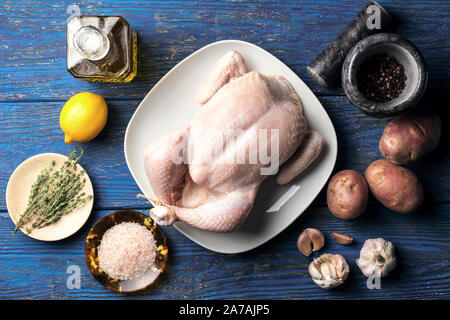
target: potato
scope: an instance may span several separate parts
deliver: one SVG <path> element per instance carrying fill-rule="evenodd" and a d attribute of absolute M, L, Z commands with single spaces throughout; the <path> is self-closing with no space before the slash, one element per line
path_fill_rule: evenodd
<path fill-rule="evenodd" d="M 441 122 L 439 117 L 431 111 L 423 110 L 414 110 L 397 117 L 386 126 L 379 142 L 379 148 L 384 157 L 391 162 L 395 164 L 406 164 L 420 159 L 427 153 L 433 150 L 437 147 L 441 133 Z"/>
<path fill-rule="evenodd" d="M 327 203 L 330 210 L 336 217 L 343 219 L 353 219 L 361 215 L 365 211 L 368 200 L 368 186 L 362 175 L 353 170 L 343 170 L 334 175 L 328 184 L 327 195 Z"/>
<path fill-rule="evenodd" d="M 375 198 L 380 201 L 383 205 L 392 210 L 401 213 L 408 214 L 416 211 L 423 201 L 423 189 L 421 184 L 416 175 L 409 169 L 393 164 L 386 160 L 376 160 L 366 169 L 365 176 L 370 189 Z"/>

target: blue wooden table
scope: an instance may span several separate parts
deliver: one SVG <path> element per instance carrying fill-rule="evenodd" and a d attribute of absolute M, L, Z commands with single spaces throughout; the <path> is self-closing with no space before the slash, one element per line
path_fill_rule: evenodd
<path fill-rule="evenodd" d="M 119 299 L 130 298 L 107 291 L 92 278 L 84 262 L 84 240 L 90 228 L 102 216 L 118 209 L 128 208 L 148 212 L 148 205 L 135 197 L 140 191 L 131 176 L 125 162 L 123 148 L 124 133 L 128 122 L 140 101 L 162 76 L 189 54 L 207 44 L 221 39 L 240 39 L 257 44 L 282 60 L 314 90 L 332 119 L 338 135 L 339 149 L 336 170 L 354 169 L 362 173 L 371 162 L 382 157 L 378 149 L 378 141 L 387 122 L 364 115 L 350 105 L 340 89 L 324 89 L 313 83 L 306 71 L 307 64 L 343 30 L 345 26 L 364 5 L 365 1 L 297 1 L 179 1 L 115 0 L 78 3 L 82 14 L 123 15 L 139 35 L 139 76 L 129 84 L 101 84 L 75 79 L 65 70 L 65 23 L 69 15 L 66 11 L 72 1 L 1 0 L 0 10 L 0 299 L 84 299 L 88 298 Z M 168 299 L 260 298 L 289 299 L 450 299 L 450 176 L 449 129 L 450 5 L 448 1 L 406 1 L 381 1 L 394 16 L 396 23 L 394 31 L 415 43 L 425 56 L 428 66 L 430 82 L 421 104 L 438 112 L 443 120 L 443 135 L 438 149 L 412 168 L 422 180 L 425 191 L 425 204 L 416 214 L 409 216 L 397 214 L 385 208 L 371 197 L 366 214 L 353 221 L 337 220 L 328 210 L 323 191 L 307 211 L 286 230 L 266 244 L 248 253 L 233 255 L 216 254 L 198 246 L 173 229 L 165 228 L 170 248 L 168 268 L 158 285 L 147 295 L 133 298 Z M 12 237 L 13 225 L 6 209 L 5 190 L 10 175 L 21 162 L 33 155 L 45 152 L 69 153 L 74 146 L 65 145 L 58 121 L 61 108 L 69 96 L 82 91 L 89 91 L 105 96 L 110 110 L 107 127 L 96 140 L 83 144 L 85 155 L 82 161 L 94 184 L 96 199 L 91 217 L 81 230 L 68 239 L 53 243 L 39 242 L 19 233 Z M 334 290 L 323 290 L 313 283 L 306 270 L 311 260 L 298 253 L 296 246 L 297 235 L 306 227 L 316 227 L 325 232 L 327 243 L 323 252 L 340 253 L 346 257 L 351 269 L 350 277 L 343 286 Z M 355 264 L 364 239 L 382 236 L 396 245 L 399 265 L 378 290 L 367 290 L 365 278 Z M 81 289 L 67 288 L 67 268 L 73 264 L 81 269 Z M 336 244 L 329 236 L 335 230 L 354 236 L 355 243 L 346 247 Z"/>

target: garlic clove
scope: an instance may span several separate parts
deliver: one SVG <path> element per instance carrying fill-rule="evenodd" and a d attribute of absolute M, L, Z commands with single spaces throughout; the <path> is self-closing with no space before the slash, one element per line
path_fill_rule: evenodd
<path fill-rule="evenodd" d="M 336 277 L 340 280 L 344 280 L 347 278 L 349 270 L 349 267 L 343 256 L 339 255 L 334 255 L 334 257 L 331 261 L 334 266 L 334 268 L 336 272 Z"/>
<path fill-rule="evenodd" d="M 395 249 L 392 243 L 381 238 L 371 239 L 366 240 L 361 250 L 360 254 L 360 258 L 356 260 L 358 266 L 366 277 L 376 276 L 383 277 L 387 276 L 395 267 L 396 265 Z"/>
<path fill-rule="evenodd" d="M 300 235 L 297 242 L 297 246 L 300 252 L 306 256 L 310 256 L 313 251 L 317 251 L 321 249 L 324 245 L 325 239 L 321 231 L 317 229 L 313 228 L 306 228 Z"/>
<path fill-rule="evenodd" d="M 316 265 L 314 262 L 310 264 L 309 269 L 310 274 L 312 278 L 321 278 L 322 276 L 322 274 L 320 270 L 319 271 L 320 265 Z"/>
<path fill-rule="evenodd" d="M 303 255 L 307 256 L 311 255 L 312 251 L 312 245 L 307 232 L 302 232 L 299 237 L 297 242 L 297 246 L 299 250 Z"/>
<path fill-rule="evenodd" d="M 317 251 L 321 249 L 323 246 L 325 241 L 324 236 L 320 230 L 312 228 L 308 228 L 308 233 L 313 246 L 313 251 Z"/>
<path fill-rule="evenodd" d="M 347 235 L 338 232 L 334 232 L 333 231 L 332 236 L 335 240 L 337 242 L 340 244 L 345 245 L 351 244 L 353 242 L 353 238 Z"/>
<path fill-rule="evenodd" d="M 319 265 L 320 269 L 320 272 L 324 278 L 328 279 L 331 278 L 335 278 L 335 274 L 333 274 L 333 269 L 335 268 L 331 268 L 330 263 L 323 263 Z"/>
<path fill-rule="evenodd" d="M 349 271 L 349 267 L 344 257 L 338 254 L 324 254 L 313 261 L 310 265 L 308 269 L 311 276 L 314 282 L 322 288 L 328 289 L 336 287 L 340 285 L 347 279 Z"/>

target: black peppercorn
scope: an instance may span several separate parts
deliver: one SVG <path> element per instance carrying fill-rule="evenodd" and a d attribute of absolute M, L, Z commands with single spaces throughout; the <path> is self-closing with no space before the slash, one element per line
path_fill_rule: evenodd
<path fill-rule="evenodd" d="M 362 63 L 357 74 L 357 80 L 360 92 L 368 99 L 379 102 L 387 102 L 399 96 L 405 87 L 407 77 L 404 72 L 404 67 L 394 58 L 384 53 L 380 53 L 370 56 L 365 60 Z"/>

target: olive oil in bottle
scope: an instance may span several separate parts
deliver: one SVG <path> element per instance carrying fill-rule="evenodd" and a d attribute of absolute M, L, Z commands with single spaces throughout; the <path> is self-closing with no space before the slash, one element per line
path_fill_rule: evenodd
<path fill-rule="evenodd" d="M 120 16 L 74 16 L 67 22 L 67 69 L 75 78 L 81 78 L 92 81 L 111 82 L 129 82 L 137 75 L 137 33 L 131 30 L 130 26 L 126 20 Z"/>

